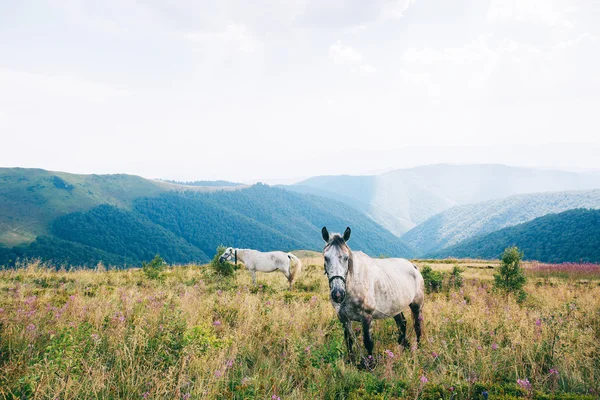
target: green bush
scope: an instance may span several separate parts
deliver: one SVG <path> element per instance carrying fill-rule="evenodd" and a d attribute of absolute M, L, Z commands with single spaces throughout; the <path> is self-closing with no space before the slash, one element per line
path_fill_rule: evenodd
<path fill-rule="evenodd" d="M 521 261 L 524 254 L 515 246 L 506 248 L 501 257 L 502 261 L 498 273 L 494 274 L 494 287 L 499 290 L 509 294 L 511 293 L 515 295 L 518 302 L 523 302 L 526 298 L 527 294 L 523 288 L 526 283 L 527 279 L 521 266 Z"/>
<path fill-rule="evenodd" d="M 459 288 L 463 286 L 463 279 L 462 274 L 465 270 L 455 265 L 454 266 L 449 277 L 449 283 L 448 281 L 450 287 Z"/>
<path fill-rule="evenodd" d="M 210 264 L 211 266 L 219 275 L 228 277 L 233 275 L 235 271 L 235 265 L 227 261 L 222 262 L 218 259 L 222 256 L 226 249 L 226 247 L 219 245 L 217 249 L 216 253 Z"/>
<path fill-rule="evenodd" d="M 166 264 L 164 260 L 158 255 L 156 255 L 153 260 L 149 263 L 143 262 L 142 267 L 143 272 L 148 279 L 160 279 L 164 270 Z"/>
<path fill-rule="evenodd" d="M 425 265 L 422 270 L 421 273 L 424 279 L 425 286 L 427 293 L 435 292 L 439 292 L 442 290 L 444 277 L 443 273 L 438 271 L 434 271 L 429 265 Z"/>

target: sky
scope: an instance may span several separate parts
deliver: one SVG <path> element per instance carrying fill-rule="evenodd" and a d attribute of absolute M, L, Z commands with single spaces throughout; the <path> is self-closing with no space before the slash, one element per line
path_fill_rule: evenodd
<path fill-rule="evenodd" d="M 600 0 L 252 0 L 0 0 L 0 166 L 33 167 L 79 173 L 130 173 L 146 177 L 185 180 L 222 179 L 245 182 L 287 182 L 314 175 L 370 173 L 430 163 L 489 163 L 581 169 L 600 169 L 600 37 Z"/>

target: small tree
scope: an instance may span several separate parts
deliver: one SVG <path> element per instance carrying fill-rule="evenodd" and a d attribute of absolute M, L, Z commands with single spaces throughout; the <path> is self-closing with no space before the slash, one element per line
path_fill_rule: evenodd
<path fill-rule="evenodd" d="M 223 276 L 232 276 L 235 271 L 235 266 L 231 263 L 227 261 L 221 262 L 219 259 L 225 251 L 227 249 L 222 245 L 217 248 L 216 253 L 210 265 L 216 272 Z"/>
<path fill-rule="evenodd" d="M 150 263 L 142 262 L 142 269 L 147 278 L 152 279 L 159 279 L 161 276 L 166 264 L 166 262 L 157 254 L 154 258 Z"/>
<path fill-rule="evenodd" d="M 512 293 L 515 295 L 518 302 L 524 301 L 527 295 L 523 288 L 526 283 L 527 279 L 521 266 L 521 261 L 524 254 L 515 246 L 506 248 L 501 257 L 502 261 L 498 273 L 494 274 L 494 287 L 508 294 Z"/>
<path fill-rule="evenodd" d="M 425 290 L 426 288 L 427 293 L 436 292 L 440 292 L 442 288 L 443 284 L 443 279 L 444 277 L 442 273 L 438 271 L 434 271 L 429 265 L 425 265 L 421 271 L 422 276 L 424 280 Z"/>
<path fill-rule="evenodd" d="M 456 288 L 461 288 L 463 285 L 463 281 L 462 272 L 464 272 L 464 270 L 458 266 L 454 265 L 449 278 L 449 286 Z"/>

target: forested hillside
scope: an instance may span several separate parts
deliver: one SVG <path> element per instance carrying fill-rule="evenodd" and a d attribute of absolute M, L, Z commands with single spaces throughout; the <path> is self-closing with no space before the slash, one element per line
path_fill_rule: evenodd
<path fill-rule="evenodd" d="M 600 208 L 600 190 L 580 191 L 538 193 L 512 196 L 504 199 L 454 207 L 431 218 L 402 236 L 403 240 L 414 248 L 418 256 L 439 251 L 447 247 L 455 245 L 467 239 L 492 232 L 503 228 L 516 225 L 550 213 L 558 213 L 566 210 L 578 208 Z"/>
<path fill-rule="evenodd" d="M 358 211 L 344 204 L 315 196 L 295 193 L 261 184 L 249 188 L 232 191 L 227 190 L 208 192 L 186 191 L 169 191 L 153 197 L 140 197 L 131 201 L 128 208 L 103 204 L 85 211 L 66 213 L 50 221 L 45 230 L 47 234 L 38 236 L 34 242 L 9 248 L 0 248 L 0 265 L 13 265 L 16 258 L 35 257 L 61 264 L 91 266 L 102 260 L 105 264 L 126 265 L 137 265 L 159 253 L 169 263 L 207 262 L 219 244 L 266 251 L 304 249 L 320 250 L 323 245 L 319 229 L 326 224 L 333 232 L 349 226 L 353 228 L 352 248 L 376 255 L 411 257 L 414 253 L 392 234 Z"/>
<path fill-rule="evenodd" d="M 565 262 L 600 262 L 600 210 L 575 209 L 556 214 L 545 215 L 523 224 L 502 229 L 492 233 L 467 240 L 457 245 L 427 255 L 427 257 L 437 258 L 452 257 L 462 258 L 466 257 L 488 259 L 497 258 L 507 246 L 518 246 L 524 253 L 525 259 L 556 263 Z"/>

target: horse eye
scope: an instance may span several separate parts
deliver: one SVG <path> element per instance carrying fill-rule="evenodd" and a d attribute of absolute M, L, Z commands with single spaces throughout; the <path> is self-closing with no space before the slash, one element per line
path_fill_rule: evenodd
<path fill-rule="evenodd" d="M 327 257 L 324 257 L 325 262 L 328 263 L 329 261 L 329 257 L 325 256 Z"/>
<path fill-rule="evenodd" d="M 350 258 L 346 255 L 345 254 L 343 258 L 344 260 L 345 261 L 346 261 Z"/>

